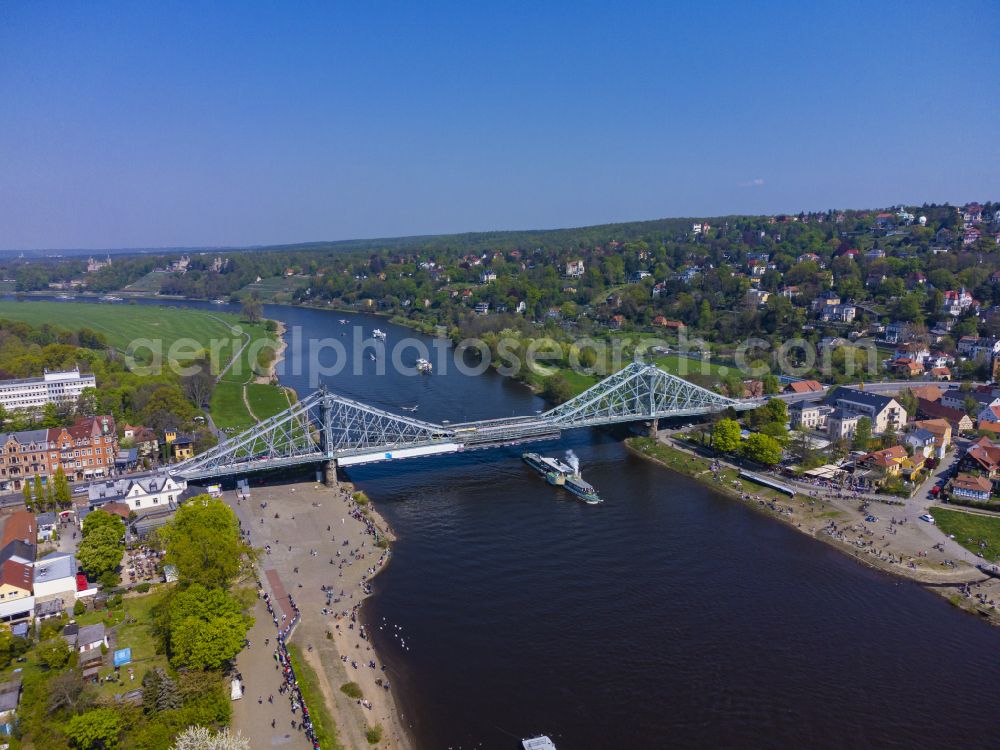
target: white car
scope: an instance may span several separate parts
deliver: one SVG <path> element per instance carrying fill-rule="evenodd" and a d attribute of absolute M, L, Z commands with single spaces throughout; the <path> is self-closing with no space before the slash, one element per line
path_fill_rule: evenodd
<path fill-rule="evenodd" d="M 935 519 L 929 514 L 923 514 L 919 516 L 919 519 L 931 524 L 935 524 Z"/>

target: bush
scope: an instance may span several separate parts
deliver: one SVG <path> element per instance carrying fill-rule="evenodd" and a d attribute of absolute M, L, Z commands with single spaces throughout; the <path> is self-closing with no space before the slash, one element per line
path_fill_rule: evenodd
<path fill-rule="evenodd" d="M 117 587 L 120 582 L 120 577 L 115 571 L 106 571 L 99 576 L 98 581 L 105 590 Z"/>
<path fill-rule="evenodd" d="M 83 601 L 78 599 L 75 603 L 73 608 L 73 612 L 74 616 L 79 616 L 83 615 L 86 611 L 86 606 Z"/>
<path fill-rule="evenodd" d="M 363 698 L 363 693 L 359 685 L 354 682 L 347 682 L 340 687 L 341 691 L 350 698 L 356 700 Z"/>
<path fill-rule="evenodd" d="M 152 585 L 148 582 L 142 582 L 134 587 L 134 590 L 139 593 L 147 593 L 150 589 Z"/>
<path fill-rule="evenodd" d="M 377 724 L 373 727 L 369 727 L 366 732 L 366 738 L 369 744 L 375 745 L 381 741 L 383 731 L 380 724 Z"/>

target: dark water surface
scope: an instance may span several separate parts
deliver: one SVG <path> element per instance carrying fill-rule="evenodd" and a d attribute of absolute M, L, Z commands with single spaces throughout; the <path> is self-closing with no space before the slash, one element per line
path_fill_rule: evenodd
<path fill-rule="evenodd" d="M 625 748 L 987 748 L 1000 746 L 998 647 L 1000 634 L 919 587 L 870 570 L 837 552 L 684 477 L 630 456 L 622 446 L 620 429 L 569 431 L 559 442 L 532 444 L 530 449 L 558 455 L 571 448 L 580 457 L 584 474 L 606 502 L 588 507 L 546 484 L 520 461 L 520 449 L 502 449 L 352 469 L 348 475 L 369 493 L 399 536 L 392 563 L 378 579 L 366 616 L 419 748 L 517 748 L 519 737 L 545 731 L 562 750 Z M 522 388 L 496 375 L 374 376 L 374 363 L 365 362 L 362 377 L 347 371 L 324 381 L 334 391 L 392 410 L 418 404 L 417 418 L 451 421 L 531 413 L 545 405 Z M 416 334 L 376 318 L 271 306 L 265 311 L 312 336 L 340 336 L 340 317 L 388 331 L 390 343 Z M 307 394 L 307 377 L 285 374 L 281 380 Z M 403 632 L 408 650 L 379 626 L 383 620 Z"/>

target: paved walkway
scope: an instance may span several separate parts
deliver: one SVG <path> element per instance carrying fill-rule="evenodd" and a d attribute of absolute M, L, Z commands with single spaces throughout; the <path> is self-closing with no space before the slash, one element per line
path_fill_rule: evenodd
<path fill-rule="evenodd" d="M 240 653 L 237 659 L 237 668 L 244 678 L 244 698 L 233 703 L 233 726 L 249 738 L 251 750 L 269 750 L 274 747 L 290 750 L 311 750 L 312 746 L 303 733 L 291 726 L 292 721 L 301 718 L 291 713 L 288 699 L 278 691 L 283 679 L 274 659 L 276 629 L 263 601 L 258 600 L 253 613 L 255 624 L 248 635 L 251 645 Z M 273 695 L 273 704 L 268 700 Z"/>

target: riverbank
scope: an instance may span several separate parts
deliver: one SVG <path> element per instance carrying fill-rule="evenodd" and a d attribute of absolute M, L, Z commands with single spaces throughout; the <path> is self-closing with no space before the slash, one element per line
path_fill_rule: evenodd
<path fill-rule="evenodd" d="M 284 361 L 287 343 L 284 337 L 287 330 L 286 324 L 282 321 L 277 319 L 273 319 L 276 325 L 276 329 L 273 335 L 277 342 L 277 346 L 275 347 L 274 356 L 269 363 L 265 373 L 258 375 L 254 382 L 258 384 L 271 384 L 275 382 L 277 370 L 278 366 Z"/>
<path fill-rule="evenodd" d="M 271 592 L 278 600 L 293 596 L 302 616 L 290 639 L 316 676 L 314 686 L 322 696 L 325 708 L 310 706 L 310 711 L 324 710 L 329 716 L 337 738 L 335 748 L 379 748 L 385 750 L 408 750 L 413 747 L 390 689 L 384 687 L 390 675 L 360 624 L 359 610 L 371 591 L 370 582 L 391 560 L 390 544 L 394 537 L 387 524 L 363 497 L 356 497 L 349 483 L 331 489 L 314 482 L 253 487 L 250 501 L 242 500 L 227 491 L 225 497 L 251 535 L 251 544 L 260 551 L 261 580 L 275 583 L 283 591 Z M 252 740 L 252 748 L 269 748 L 283 741 L 285 729 L 279 726 L 280 733 L 270 727 L 270 715 L 263 725 L 252 716 L 245 717 L 243 730 Z M 255 675 L 240 667 L 251 685 L 264 683 L 261 688 L 251 687 L 251 692 L 271 692 L 272 674 Z M 381 740 L 373 746 L 367 738 L 381 726 Z M 359 692 L 349 688 L 352 698 L 341 688 L 354 683 Z"/>
<path fill-rule="evenodd" d="M 740 478 L 738 468 L 718 459 L 709 459 L 670 439 L 662 437 L 656 440 L 649 438 L 629 438 L 626 447 L 633 454 L 706 484 L 719 493 L 741 500 L 754 509 L 765 513 L 802 533 L 837 549 L 865 565 L 919 583 L 945 598 L 955 606 L 975 614 L 1000 627 L 1000 608 L 988 602 L 1000 603 L 1000 581 L 987 577 L 967 562 L 953 559 L 928 539 L 917 518 L 908 518 L 899 506 L 869 504 L 864 511 L 858 499 L 817 492 L 813 494 L 796 493 L 793 497 Z"/>

